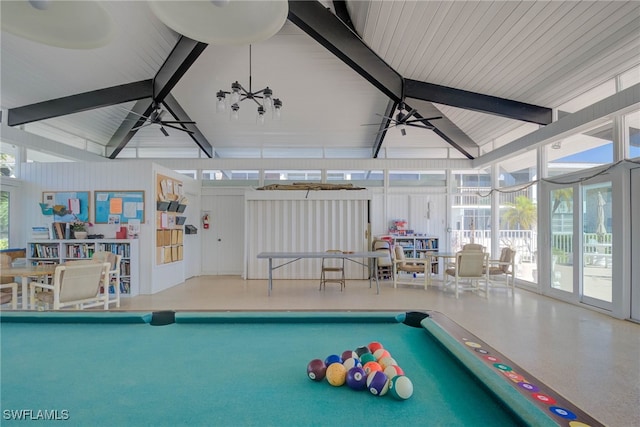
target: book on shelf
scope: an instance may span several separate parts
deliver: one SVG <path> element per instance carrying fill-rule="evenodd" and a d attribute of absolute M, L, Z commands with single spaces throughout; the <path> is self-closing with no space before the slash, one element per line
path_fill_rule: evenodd
<path fill-rule="evenodd" d="M 49 240 L 51 236 L 50 235 L 50 231 L 49 227 L 45 226 L 34 226 L 36 227 L 32 227 L 31 238 L 34 240 Z"/>

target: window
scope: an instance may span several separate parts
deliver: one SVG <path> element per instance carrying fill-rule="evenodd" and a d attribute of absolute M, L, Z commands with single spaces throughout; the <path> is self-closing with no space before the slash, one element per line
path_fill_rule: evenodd
<path fill-rule="evenodd" d="M 328 170 L 326 178 L 328 182 L 335 183 L 351 183 L 355 185 L 369 186 L 384 186 L 384 172 L 381 170 L 374 171 L 358 170 Z"/>
<path fill-rule="evenodd" d="M 612 123 L 610 121 L 604 124 L 588 130 L 584 132 L 570 136 L 562 140 L 559 140 L 547 145 L 548 169 L 548 176 L 552 177 L 613 162 Z"/>
<path fill-rule="evenodd" d="M 389 171 L 389 186 L 446 186 L 446 175 L 444 171 L 434 170 L 432 171 Z"/>
<path fill-rule="evenodd" d="M 0 191 L 0 249 L 7 249 L 9 246 L 9 223 L 10 219 L 9 215 L 10 209 L 10 193 L 7 191 Z"/>

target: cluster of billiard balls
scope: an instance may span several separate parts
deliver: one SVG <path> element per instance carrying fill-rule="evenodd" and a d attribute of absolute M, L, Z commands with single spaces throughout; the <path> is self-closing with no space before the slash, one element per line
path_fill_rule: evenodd
<path fill-rule="evenodd" d="M 413 384 L 389 353 L 379 342 L 372 342 L 367 346 L 361 346 L 354 351 L 348 350 L 339 355 L 335 354 L 328 356 L 325 360 L 317 359 L 311 360 L 307 366 L 307 376 L 314 381 L 321 382 L 326 378 L 330 385 L 338 387 L 345 384 L 352 389 L 358 391 L 368 389 L 374 396 L 382 396 L 388 393 L 398 400 L 407 400 L 413 395 Z"/>

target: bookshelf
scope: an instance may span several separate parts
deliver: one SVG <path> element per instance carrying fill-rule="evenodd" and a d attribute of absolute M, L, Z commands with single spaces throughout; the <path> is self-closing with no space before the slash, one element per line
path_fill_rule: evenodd
<path fill-rule="evenodd" d="M 91 259 L 94 253 L 98 251 L 106 251 L 122 255 L 122 260 L 120 266 L 120 294 L 124 296 L 136 296 L 139 292 L 139 241 L 135 239 L 128 240 L 120 239 L 89 239 L 85 240 L 51 240 L 47 241 L 37 240 L 27 242 L 27 261 L 36 264 L 58 264 L 73 260 Z M 114 293 L 115 289 L 110 289 L 110 293 Z"/>

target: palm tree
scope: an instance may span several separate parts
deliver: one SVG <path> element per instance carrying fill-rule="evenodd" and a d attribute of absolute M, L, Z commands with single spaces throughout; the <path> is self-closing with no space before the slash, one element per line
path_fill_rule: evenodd
<path fill-rule="evenodd" d="M 573 188 L 571 187 L 564 188 L 553 190 L 553 204 L 551 214 L 553 215 L 557 210 L 562 203 L 562 202 L 566 202 L 569 209 L 572 205 L 573 201 Z"/>
<path fill-rule="evenodd" d="M 537 206 L 531 199 L 525 196 L 519 196 L 515 198 L 514 203 L 507 203 L 508 209 L 503 214 L 503 220 L 506 226 L 511 229 L 520 229 L 529 230 L 534 229 L 537 224 Z"/>

